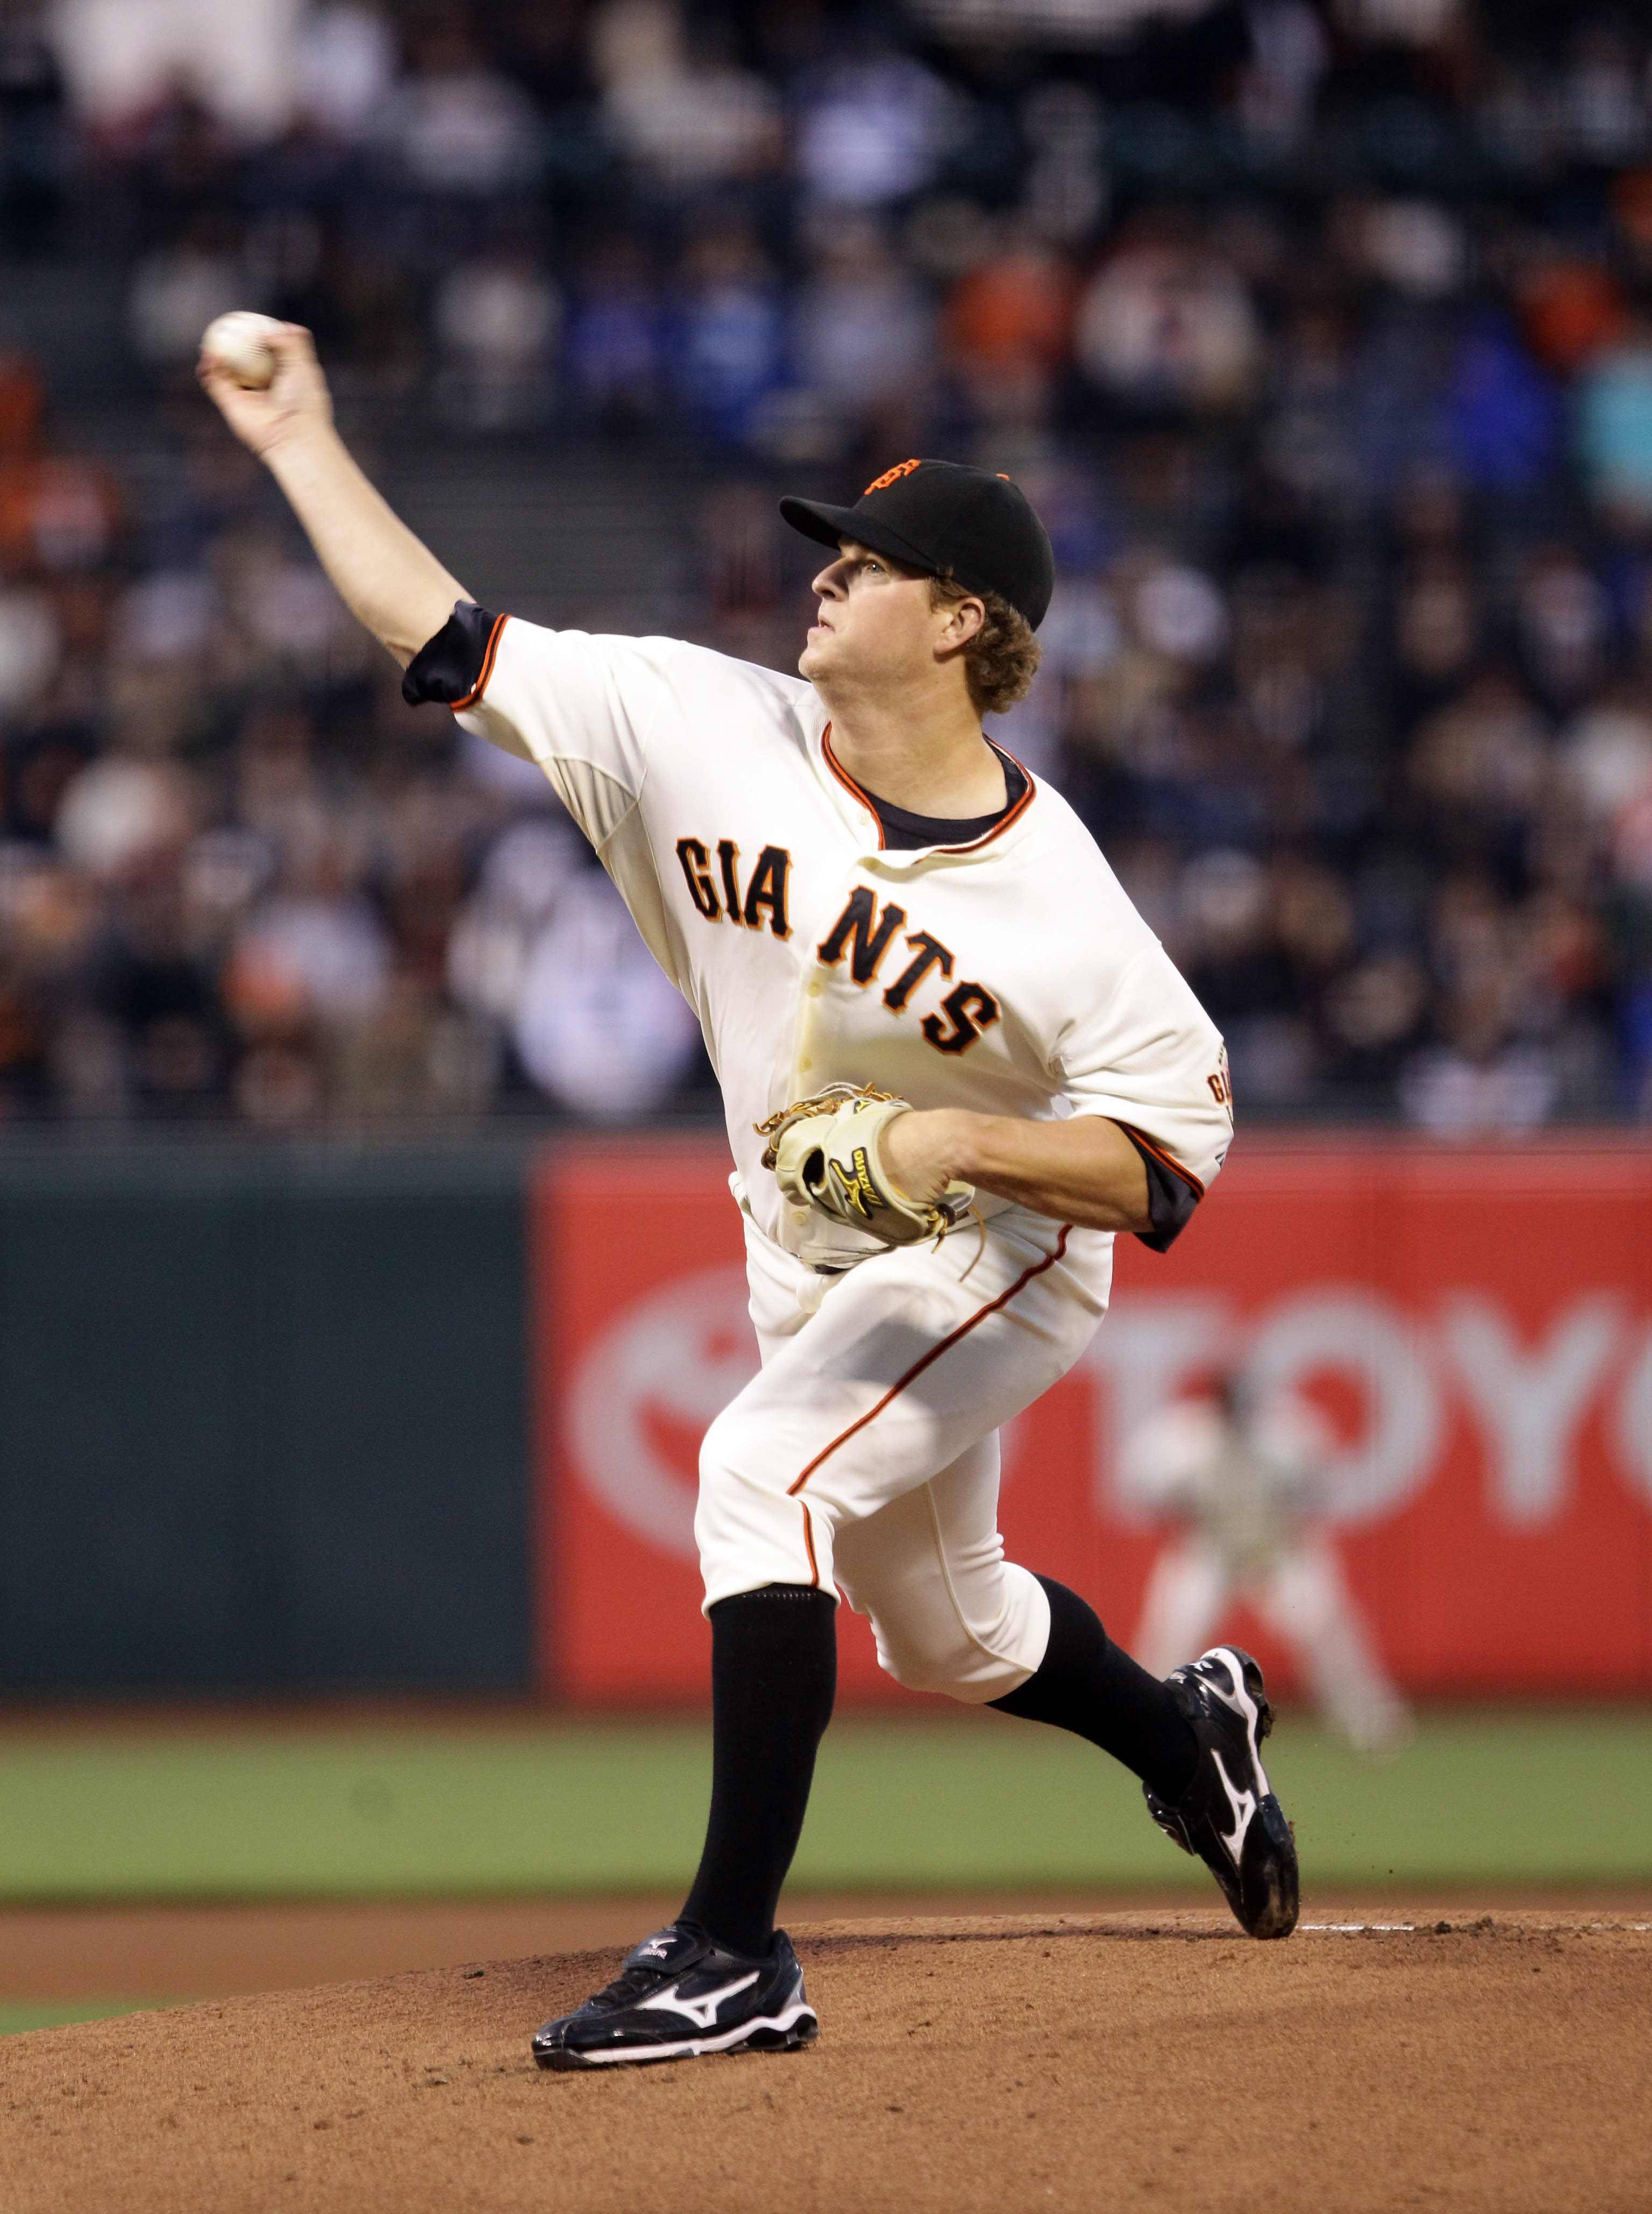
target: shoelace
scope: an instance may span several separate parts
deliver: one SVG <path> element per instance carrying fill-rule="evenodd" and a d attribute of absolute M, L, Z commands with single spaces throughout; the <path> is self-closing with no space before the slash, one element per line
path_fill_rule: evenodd
<path fill-rule="evenodd" d="M 584 2003 L 588 2007 L 594 2008 L 620 2004 L 642 1997 L 676 1972 L 665 1966 L 651 1967 L 638 1966 L 627 1969 Z"/>

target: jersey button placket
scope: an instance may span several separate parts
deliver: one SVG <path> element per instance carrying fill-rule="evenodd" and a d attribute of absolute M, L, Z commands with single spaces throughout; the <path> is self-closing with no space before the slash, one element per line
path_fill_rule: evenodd
<path fill-rule="evenodd" d="M 831 971 L 820 962 L 818 950 L 823 936 L 867 865 L 867 857 L 856 856 L 838 887 L 834 903 L 824 906 L 814 915 L 801 982 L 794 1054 L 794 1098 L 803 1098 L 820 1087 L 822 1041 L 819 1035 L 821 1006 L 831 981 Z"/>

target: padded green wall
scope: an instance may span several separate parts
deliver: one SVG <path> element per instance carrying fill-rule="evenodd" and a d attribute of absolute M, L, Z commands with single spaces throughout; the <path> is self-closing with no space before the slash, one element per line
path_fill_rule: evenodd
<path fill-rule="evenodd" d="M 0 1691 L 521 1685 L 531 1679 L 522 1157 L 508 1151 L 399 1153 L 137 1147 L 0 1158 Z"/>

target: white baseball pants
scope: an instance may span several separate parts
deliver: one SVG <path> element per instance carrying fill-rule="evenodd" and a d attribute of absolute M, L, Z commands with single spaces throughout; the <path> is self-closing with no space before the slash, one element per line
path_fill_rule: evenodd
<path fill-rule="evenodd" d="M 711 1424 L 702 1446 L 696 1527 L 708 1606 L 774 1581 L 842 1589 L 851 1606 L 871 1619 L 881 1667 L 904 1685 L 982 1703 L 1016 1689 L 1041 1663 L 1049 1635 L 1049 1603 L 1034 1576 L 1005 1560 L 997 1526 L 998 1428 L 1036 1399 L 1076 1362 L 1106 1311 L 1113 1238 L 1011 1208 L 991 1220 L 983 1238 L 972 1225 L 930 1245 L 880 1253 L 837 1277 L 818 1275 L 746 1223 L 751 1305 L 763 1369 Z"/>

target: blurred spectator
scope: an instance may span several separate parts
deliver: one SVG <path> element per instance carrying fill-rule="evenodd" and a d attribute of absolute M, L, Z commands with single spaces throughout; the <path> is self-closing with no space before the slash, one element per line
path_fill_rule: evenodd
<path fill-rule="evenodd" d="M 1466 275 L 1466 249 L 1461 225 L 1447 210 L 1434 202 L 1393 200 L 1375 203 L 1360 212 L 1357 221 L 1357 252 L 1369 272 L 1404 294 L 1423 300 L 1446 297 L 1459 290 Z"/>
<path fill-rule="evenodd" d="M 755 484 L 728 483 L 707 498 L 699 512 L 698 547 L 704 597 L 710 621 L 710 643 L 739 658 L 783 667 L 794 657 L 792 627 L 781 614 L 782 557 L 777 513 L 765 489 Z"/>
<path fill-rule="evenodd" d="M 156 368 L 193 363 L 204 329 L 219 315 L 237 308 L 259 305 L 222 218 L 201 217 L 180 242 L 157 248 L 138 266 L 132 280 L 128 312 L 132 343 L 142 359 Z"/>
<path fill-rule="evenodd" d="M 622 150 L 654 181 L 670 191 L 693 188 L 753 175 L 777 162 L 782 148 L 779 96 L 762 77 L 736 67 L 716 52 L 689 55 L 677 9 L 666 0 L 608 0 L 595 18 L 593 39 L 595 73 L 604 87 L 603 114 L 607 127 Z"/>
<path fill-rule="evenodd" d="M 310 121 L 334 138 L 349 142 L 367 129 L 393 82 L 397 60 L 395 42 L 386 20 L 375 8 L 345 3 L 317 7 L 304 27 L 297 51 L 296 91 L 300 109 Z"/>
<path fill-rule="evenodd" d="M 657 1107 L 684 1074 L 701 1044 L 698 1021 L 644 947 L 618 893 L 605 875 L 587 870 L 565 883 L 528 957 L 515 1019 L 515 1043 L 523 1064 L 545 1090 L 565 1106 L 591 1117 L 625 1121 Z"/>
<path fill-rule="evenodd" d="M 50 450 L 42 439 L 40 389 L 27 364 L 15 362 L 0 393 L 0 570 L 11 578 L 39 577 L 97 569 L 112 556 L 123 514 L 121 491 L 113 473 L 95 460 Z"/>
<path fill-rule="evenodd" d="M 1262 436 L 1262 451 L 1271 476 L 1300 498 L 1326 504 L 1334 511 L 1353 492 L 1357 476 L 1350 413 L 1352 367 L 1348 333 L 1339 315 L 1317 305 L 1301 310 L 1275 345 L 1271 364 L 1271 406 Z"/>
<path fill-rule="evenodd" d="M 9 252 L 27 257 L 46 252 L 57 241 L 75 150 L 66 125 L 63 71 L 41 21 L 33 10 L 12 9 L 0 27 L 0 221 Z"/>
<path fill-rule="evenodd" d="M 1260 0 L 1247 10 L 1252 55 L 1240 77 L 1238 113 L 1246 132 L 1271 152 L 1283 155 L 1295 146 L 1311 121 L 1316 90 L 1330 60 L 1330 45 L 1321 17 L 1303 0 Z"/>
<path fill-rule="evenodd" d="M 1645 152 L 1649 135 L 1644 90 L 1644 62 L 1615 26 L 1601 22 L 1582 26 L 1560 90 L 1560 104 L 1571 147 L 1584 161 L 1611 168 L 1634 160 Z"/>
<path fill-rule="evenodd" d="M 1188 566 L 1150 560 L 1137 577 L 1126 602 L 1139 636 L 1153 650 L 1173 662 L 1196 664 L 1214 661 L 1223 651 L 1228 638 L 1228 619 L 1221 592 L 1208 577 Z"/>
<path fill-rule="evenodd" d="M 1564 774 L 1588 821 L 1597 831 L 1609 832 L 1630 808 L 1652 792 L 1652 707 L 1631 696 L 1617 702 L 1603 701 L 1577 719 L 1566 732 L 1560 753 Z"/>
<path fill-rule="evenodd" d="M 52 30 L 76 105 L 94 125 L 108 130 L 149 106 L 180 80 L 187 80 L 216 116 L 251 138 L 275 132 L 291 112 L 301 0 L 238 0 L 232 8 L 220 0 L 55 0 Z"/>
<path fill-rule="evenodd" d="M 536 180 L 539 167 L 539 133 L 533 106 L 519 87 L 490 67 L 471 35 L 462 9 L 444 7 L 415 18 L 405 41 L 408 71 L 372 113 L 375 138 L 395 178 L 417 193 L 480 201 L 524 189 Z"/>
<path fill-rule="evenodd" d="M 67 786 L 56 816 L 57 839 L 69 861 L 94 880 L 116 889 L 161 874 L 181 855 L 192 826 L 192 794 L 180 773 L 169 765 L 110 755 L 88 764 Z"/>
<path fill-rule="evenodd" d="M 1019 121 L 1030 156 L 1022 201 L 1023 217 L 1033 234 L 1061 247 L 1077 248 L 1093 234 L 1107 210 L 1108 184 L 1103 157 L 1103 120 L 1099 101 L 1088 89 L 1077 83 L 1057 82 L 1040 86 L 1022 102 Z"/>
<path fill-rule="evenodd" d="M 1581 456 L 1590 489 L 1605 511 L 1632 529 L 1652 520 L 1652 324 L 1644 318 L 1622 333 L 1623 342 L 1596 358 L 1580 381 L 1578 407 Z"/>
<path fill-rule="evenodd" d="M 678 394 L 694 424 L 715 437 L 735 444 L 745 441 L 759 402 L 779 384 L 783 364 L 783 313 L 779 288 L 753 233 L 745 224 L 730 221 L 709 228 L 691 244 L 683 259 L 674 316 L 676 334 L 669 352 Z"/>
<path fill-rule="evenodd" d="M 60 657 L 61 636 L 51 600 L 40 591 L 0 590 L 0 695 L 16 711 L 25 711 L 34 705 L 55 675 Z"/>
<path fill-rule="evenodd" d="M 310 866 L 283 872 L 282 890 L 261 901 L 236 935 L 224 970 L 226 995 L 233 1010 L 254 1027 L 275 1010 L 296 1023 L 342 1031 L 374 1015 L 381 1007 L 388 988 L 390 963 L 386 933 L 338 856 L 324 850 L 308 857 Z"/>
<path fill-rule="evenodd" d="M 1541 548 L 1525 563 L 1517 584 L 1517 607 L 1523 655 L 1535 688 L 1553 705 L 1568 706 L 1592 690 L 1604 673 L 1609 615 L 1605 593 L 1593 574 L 1568 547 L 1559 546 Z"/>
<path fill-rule="evenodd" d="M 174 866 L 129 890 L 98 963 L 94 1006 L 110 1025 L 109 1043 L 117 1048 L 120 1086 L 138 1111 L 165 1118 L 216 1111 L 220 1108 L 230 1055 L 228 1025 L 208 969 L 196 958 L 189 940 L 183 890 Z"/>
<path fill-rule="evenodd" d="M 875 432 L 892 446 L 901 442 L 933 365 L 934 313 L 923 291 L 893 254 L 879 223 L 869 216 L 836 213 L 819 226 L 820 239 L 814 272 L 799 291 L 793 329 L 793 354 L 798 379 L 818 398 L 850 440 Z"/>
<path fill-rule="evenodd" d="M 1628 314 L 1621 283 L 1608 266 L 1545 248 L 1539 251 L 1519 287 L 1521 312 L 1527 339 L 1540 361 L 1562 376 L 1570 376 L 1624 336 Z"/>
<path fill-rule="evenodd" d="M 976 413 L 992 419 L 1007 416 L 1037 422 L 1045 413 L 1054 382 L 1068 362 L 1071 343 L 1074 284 L 1070 268 L 1055 252 L 1032 236 L 1010 235 L 960 278 L 948 301 L 945 327 L 949 346 Z"/>
<path fill-rule="evenodd" d="M 1543 727 L 1515 683 L 1499 671 L 1479 677 L 1461 697 L 1420 725 L 1409 761 L 1411 780 L 1425 804 L 1428 841 L 1442 854 L 1507 860 L 1511 841 L 1530 819 L 1541 792 L 1548 761 Z"/>
<path fill-rule="evenodd" d="M 931 73 L 911 58 L 885 53 L 829 65 L 809 73 L 799 89 L 796 147 L 796 168 L 806 193 L 822 202 L 856 206 L 880 206 L 907 199 L 930 184 L 961 123 L 960 98 Z"/>
<path fill-rule="evenodd" d="M 604 240 L 588 253 L 572 306 L 566 352 L 567 370 L 574 389 L 589 410 L 611 429 L 641 426 L 652 419 L 660 403 L 663 382 L 663 340 L 661 305 L 653 286 L 647 256 L 637 240 L 621 233 Z"/>
<path fill-rule="evenodd" d="M 1436 1043 L 1419 1051 L 1402 1072 L 1400 1098 L 1406 1116 L 1440 1135 L 1485 1128 L 1519 1130 L 1545 1121 L 1556 1098 L 1559 1073 L 1535 1041 L 1519 1034 L 1533 1012 L 1517 924 L 1484 878 L 1469 874 L 1448 882 L 1436 902 L 1432 925 L 1434 966 L 1444 988 L 1436 1016 Z"/>
<path fill-rule="evenodd" d="M 1407 1118 L 1437 1137 L 1455 1137 L 1488 1131 L 1520 1132 L 1532 1129 L 1548 1119 L 1557 1091 L 1554 1071 L 1537 1046 L 1509 1040 L 1496 994 L 1488 992 L 1481 997 L 1454 1004 L 1443 1016 L 1444 1043 L 1419 1054 L 1406 1067 L 1401 1079 L 1401 1098 Z"/>
<path fill-rule="evenodd" d="M 1204 410 L 1234 407 L 1248 395 L 1259 373 L 1261 334 L 1244 288 L 1230 268 L 1198 249 L 1177 244 L 1145 242 L 1127 248 L 1106 264 L 1088 288 L 1079 305 L 1076 339 L 1079 364 L 1094 382 L 1140 405 L 1173 403 Z"/>
<path fill-rule="evenodd" d="M 487 857 L 476 892 L 461 914 L 448 945 L 448 979 L 461 1006 L 509 1031 L 518 1019 L 533 947 L 567 884 L 583 866 L 580 840 L 564 817 L 523 822 L 510 828 L 497 840 Z"/>
<path fill-rule="evenodd" d="M 527 254 L 501 252 L 462 263 L 449 270 L 438 284 L 434 308 L 435 327 L 443 364 L 439 390 L 445 410 L 453 419 L 479 430 L 497 430 L 535 420 L 549 403 L 551 372 L 563 311 L 555 288 Z"/>
<path fill-rule="evenodd" d="M 1464 327 L 1449 376 L 1446 404 L 1449 413 L 1451 455 L 1457 473 L 1466 485 L 1505 497 L 1530 492 L 1544 483 L 1558 457 L 1561 415 L 1555 394 L 1519 343 L 1512 324 L 1504 315 L 1485 313 L 1473 318 Z"/>

